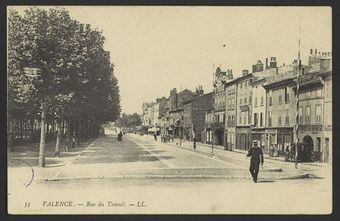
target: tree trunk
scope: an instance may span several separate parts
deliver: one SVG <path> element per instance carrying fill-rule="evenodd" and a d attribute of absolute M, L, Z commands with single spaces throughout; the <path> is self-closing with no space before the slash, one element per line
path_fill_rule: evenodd
<path fill-rule="evenodd" d="M 39 156 L 39 167 L 45 167 L 45 142 L 46 136 L 45 132 L 46 114 L 46 106 L 45 101 L 46 100 L 42 99 L 41 104 L 41 135 L 40 139 Z"/>
<path fill-rule="evenodd" d="M 78 120 L 76 120 L 76 132 L 77 130 L 76 137 L 76 144 L 79 145 L 80 143 L 80 121 Z"/>
<path fill-rule="evenodd" d="M 70 132 L 71 134 L 70 129 L 70 123 L 69 121 L 65 122 L 67 123 L 66 127 L 67 126 L 66 130 L 67 128 L 66 135 L 66 147 L 65 145 L 66 149 L 66 152 L 69 152 L 70 142 Z"/>
<path fill-rule="evenodd" d="M 57 119 L 56 125 L 57 131 L 56 145 L 55 148 L 55 156 L 59 158 L 60 156 L 60 148 L 61 132 L 61 123 L 60 119 Z"/>
<path fill-rule="evenodd" d="M 62 128 L 61 126 L 62 130 L 61 128 L 62 139 L 65 135 L 65 121 L 64 120 L 60 121 L 62 122 Z"/>
<path fill-rule="evenodd" d="M 22 129 L 22 122 L 21 118 L 17 119 L 19 120 L 19 136 L 21 140 L 23 138 Z"/>
<path fill-rule="evenodd" d="M 9 151 L 12 152 L 14 152 L 14 143 L 13 145 L 14 135 L 13 128 L 14 124 L 13 126 L 13 122 L 14 121 L 10 120 L 8 122 L 9 133 L 8 142 Z"/>

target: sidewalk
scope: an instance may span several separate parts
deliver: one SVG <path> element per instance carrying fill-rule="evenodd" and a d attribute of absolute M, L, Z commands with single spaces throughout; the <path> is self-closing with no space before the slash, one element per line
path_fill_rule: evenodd
<path fill-rule="evenodd" d="M 39 144 L 37 143 L 28 144 L 24 145 L 16 146 L 14 152 L 8 152 L 7 156 L 8 162 L 8 174 L 9 178 L 17 179 L 16 174 L 29 173 L 26 171 L 33 171 L 34 180 L 38 180 L 47 177 L 52 177 L 61 169 L 71 162 L 85 149 L 96 139 L 91 139 L 87 141 L 78 145 L 74 148 L 70 148 L 68 153 L 65 150 L 65 141 L 62 141 L 60 145 L 60 158 L 55 157 L 55 142 L 50 142 L 46 143 L 45 156 L 45 162 L 46 166 L 44 168 L 38 167 L 39 151 Z"/>
<path fill-rule="evenodd" d="M 264 166 L 267 170 L 276 171 L 282 171 L 289 172 L 298 171 L 305 174 L 310 177 L 317 178 L 332 178 L 332 165 L 324 163 L 316 162 L 306 162 L 298 164 L 298 169 L 295 168 L 294 162 L 285 162 L 284 158 L 278 157 L 271 157 L 267 155 L 264 155 L 265 161 Z M 193 142 L 189 141 L 182 141 L 181 146 L 179 146 L 179 139 L 174 139 L 174 141 L 170 141 L 165 144 L 167 144 L 205 155 L 221 159 L 226 161 L 231 160 L 236 161 L 240 163 L 240 165 L 245 163 L 245 160 L 249 163 L 249 159 L 244 159 L 247 153 L 247 151 L 235 149 L 233 151 L 225 150 L 224 151 L 223 146 L 218 145 L 214 145 L 213 154 L 212 153 L 212 147 L 210 144 L 206 144 L 199 142 L 196 143 L 196 150 L 193 149 Z M 151 136 L 144 136 L 145 138 L 151 140 L 155 139 Z M 157 137 L 157 142 L 161 143 L 160 137 Z"/>

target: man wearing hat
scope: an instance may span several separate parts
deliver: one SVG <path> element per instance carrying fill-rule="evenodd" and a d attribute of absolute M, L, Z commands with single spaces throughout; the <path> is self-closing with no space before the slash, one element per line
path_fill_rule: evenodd
<path fill-rule="evenodd" d="M 247 157 L 251 157 L 250 162 L 250 166 L 249 170 L 253 178 L 253 180 L 256 184 L 257 180 L 259 169 L 260 162 L 262 166 L 264 162 L 264 161 L 262 149 L 259 147 L 258 146 L 257 140 L 254 140 L 253 143 L 253 147 L 250 148 L 248 152 Z"/>

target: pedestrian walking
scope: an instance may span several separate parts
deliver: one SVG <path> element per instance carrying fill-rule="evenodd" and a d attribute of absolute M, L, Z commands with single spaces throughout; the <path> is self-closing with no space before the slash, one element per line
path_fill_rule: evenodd
<path fill-rule="evenodd" d="M 259 169 L 259 165 L 263 166 L 264 161 L 262 149 L 259 146 L 258 148 L 257 142 L 255 139 L 253 142 L 253 147 L 250 148 L 248 152 L 247 157 L 251 157 L 250 162 L 250 166 L 249 170 L 252 176 L 254 182 L 255 182 L 256 184 L 258 175 Z"/>

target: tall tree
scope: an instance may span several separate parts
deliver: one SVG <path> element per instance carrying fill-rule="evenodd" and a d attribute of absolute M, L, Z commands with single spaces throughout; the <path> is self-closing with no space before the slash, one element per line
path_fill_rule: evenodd
<path fill-rule="evenodd" d="M 110 54 L 102 48 L 105 39 L 100 31 L 92 30 L 90 26 L 82 24 L 71 18 L 68 11 L 64 9 L 49 9 L 29 8 L 21 15 L 12 9 L 9 14 L 8 50 L 9 108 L 9 115 L 13 117 L 30 115 L 36 118 L 39 114 L 39 104 L 43 103 L 43 117 L 47 116 L 50 122 L 56 122 L 57 128 L 56 156 L 60 156 L 60 126 L 62 121 L 67 121 L 68 135 L 71 129 L 84 137 L 84 130 L 89 131 L 90 124 L 97 128 L 99 124 L 117 119 L 120 113 L 120 103 L 118 83 L 114 75 L 113 65 L 110 61 Z M 41 77 L 29 78 L 26 70 L 40 70 Z M 40 147 L 41 151 L 43 156 L 44 147 Z M 45 140 L 43 131 L 41 141 Z"/>

